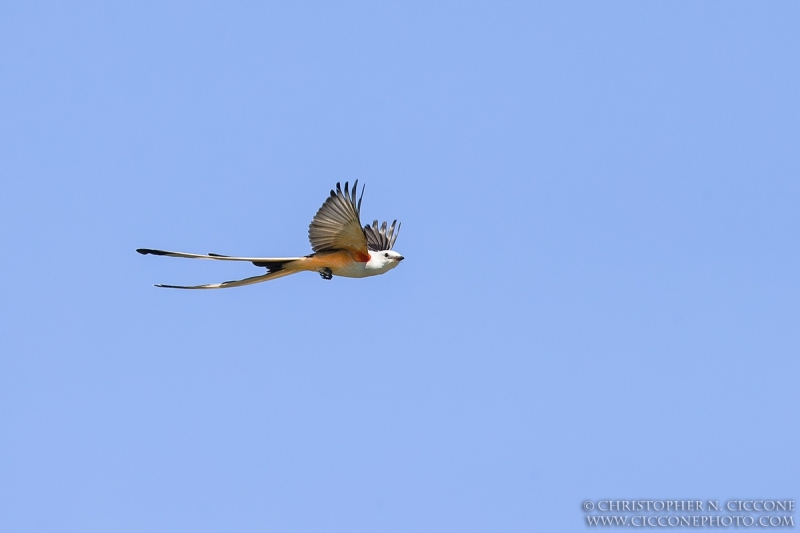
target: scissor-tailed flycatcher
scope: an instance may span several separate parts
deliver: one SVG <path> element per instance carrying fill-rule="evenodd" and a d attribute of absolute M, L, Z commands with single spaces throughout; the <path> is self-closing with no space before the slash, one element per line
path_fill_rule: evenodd
<path fill-rule="evenodd" d="M 361 197 L 356 200 L 357 179 L 351 193 L 346 182 L 343 192 L 339 183 L 315 215 L 309 227 L 309 238 L 313 253 L 304 257 L 276 258 L 234 257 L 210 253 L 206 255 L 137 248 L 138 253 L 176 257 L 251 262 L 256 266 L 268 268 L 267 274 L 234 281 L 196 286 L 155 285 L 159 287 L 187 289 L 216 289 L 242 286 L 266 281 L 305 271 L 319 272 L 323 279 L 331 280 L 333 275 L 358 278 L 382 274 L 397 266 L 405 257 L 392 250 L 400 228 L 396 220 L 388 228 L 385 221 L 379 228 L 377 219 L 371 225 L 361 226 L 360 217 Z"/>

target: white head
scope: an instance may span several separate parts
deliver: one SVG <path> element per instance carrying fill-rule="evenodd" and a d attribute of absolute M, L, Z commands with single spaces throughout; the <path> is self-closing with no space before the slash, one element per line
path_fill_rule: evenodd
<path fill-rule="evenodd" d="M 397 266 L 404 258 L 401 254 L 393 250 L 374 251 L 370 250 L 369 254 L 371 258 L 368 264 L 368 268 L 373 268 L 382 271 L 387 271 Z"/>

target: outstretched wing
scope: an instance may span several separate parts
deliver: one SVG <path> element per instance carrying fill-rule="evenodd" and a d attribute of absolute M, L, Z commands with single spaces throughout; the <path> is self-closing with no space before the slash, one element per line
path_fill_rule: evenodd
<path fill-rule="evenodd" d="M 138 253 L 145 255 L 149 254 L 172 257 L 206 259 L 229 261 L 240 261 L 251 262 L 260 267 L 264 266 L 269 268 L 269 264 L 281 264 L 297 260 L 302 258 L 297 257 L 289 258 L 269 258 L 247 257 L 241 257 L 227 256 L 218 254 L 210 253 L 206 255 L 202 254 L 196 254 L 150 249 L 136 249 Z"/>
<path fill-rule="evenodd" d="M 387 231 L 387 222 L 383 222 L 379 230 L 377 219 L 371 226 L 368 225 L 364 227 L 364 232 L 366 237 L 369 250 L 378 251 L 391 250 L 396 240 L 399 233 L 400 226 L 395 219 Z M 394 229 L 397 223 L 396 230 Z"/>
<path fill-rule="evenodd" d="M 351 194 L 348 188 L 348 183 L 346 183 L 343 192 L 338 182 L 335 191 L 331 191 L 330 197 L 325 201 L 314 217 L 309 227 L 309 239 L 314 252 L 336 251 L 346 249 L 369 259 L 367 245 L 367 239 L 360 223 L 360 210 L 361 198 L 356 203 L 356 193 L 358 181 L 355 181 Z"/>
<path fill-rule="evenodd" d="M 188 289 L 216 289 L 238 287 L 267 281 L 296 273 L 296 271 L 277 271 L 279 272 L 269 273 L 264 275 L 256 276 L 240 280 L 230 281 L 219 283 L 194 286 L 180 286 L 160 284 L 155 285 L 156 287 L 163 288 Z"/>

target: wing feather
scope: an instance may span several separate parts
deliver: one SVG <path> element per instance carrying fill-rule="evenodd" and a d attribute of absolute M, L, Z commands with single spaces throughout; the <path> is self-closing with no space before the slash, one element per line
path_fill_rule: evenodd
<path fill-rule="evenodd" d="M 367 238 L 360 222 L 360 209 L 361 199 L 356 200 L 358 180 L 350 191 L 347 181 L 343 191 L 339 183 L 336 184 L 336 191 L 332 190 L 329 198 L 327 198 L 314 217 L 309 227 L 309 239 L 314 252 L 336 251 L 344 249 L 363 255 L 367 254 Z"/>
<path fill-rule="evenodd" d="M 367 225 L 363 228 L 366 236 L 369 250 L 378 251 L 391 250 L 393 247 L 399 233 L 400 226 L 395 219 L 387 231 L 387 223 L 385 220 L 379 228 L 378 222 L 376 219 L 371 226 Z"/>

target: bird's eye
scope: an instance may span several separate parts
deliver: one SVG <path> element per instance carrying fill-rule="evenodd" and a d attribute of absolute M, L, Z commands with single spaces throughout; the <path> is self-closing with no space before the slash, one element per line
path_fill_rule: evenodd
<path fill-rule="evenodd" d="M 389 256 L 389 254 L 387 253 L 385 253 L 385 257 L 388 258 Z"/>

